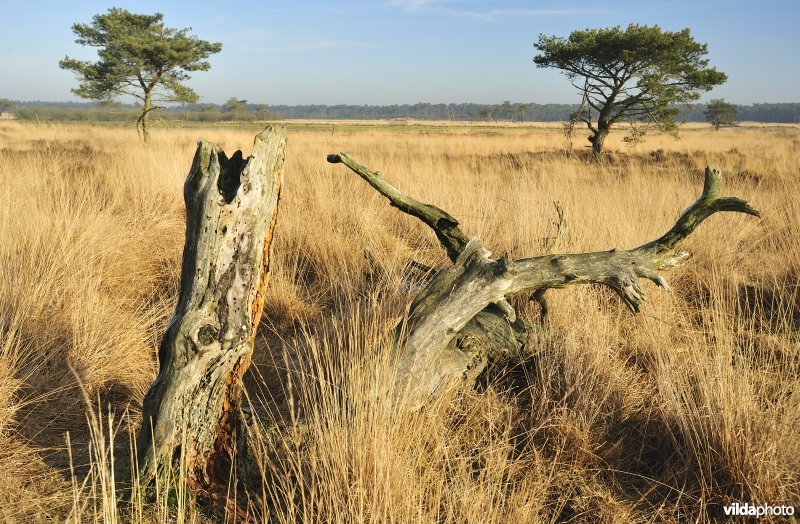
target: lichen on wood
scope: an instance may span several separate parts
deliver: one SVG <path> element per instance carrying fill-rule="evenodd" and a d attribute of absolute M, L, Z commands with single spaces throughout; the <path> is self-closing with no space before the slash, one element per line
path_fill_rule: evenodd
<path fill-rule="evenodd" d="M 163 468 L 177 461 L 181 453 L 188 468 L 186 476 L 189 487 L 198 495 L 217 502 L 221 499 L 227 504 L 227 483 L 245 437 L 240 420 L 242 377 L 249 364 L 256 331 L 263 308 L 268 275 L 273 232 L 276 224 L 286 143 L 283 127 L 269 127 L 255 137 L 252 155 L 245 160 L 240 150 L 228 158 L 222 149 L 211 143 L 200 140 L 184 189 L 186 209 L 186 226 L 179 299 L 159 349 L 159 373 L 146 395 L 143 404 L 143 422 L 137 440 L 139 470 L 143 481 L 150 481 Z"/>

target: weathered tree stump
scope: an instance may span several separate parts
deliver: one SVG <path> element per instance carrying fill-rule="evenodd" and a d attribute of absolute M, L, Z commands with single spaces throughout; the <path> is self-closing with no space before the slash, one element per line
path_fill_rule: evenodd
<path fill-rule="evenodd" d="M 404 409 L 418 409 L 431 399 L 445 382 L 457 379 L 472 383 L 490 361 L 521 351 L 528 338 L 530 324 L 520 320 L 508 299 L 515 295 L 527 293 L 546 310 L 544 294 L 547 289 L 585 283 L 603 284 L 614 290 L 633 313 L 637 313 L 645 296 L 639 280 L 648 279 L 669 291 L 669 286 L 659 272 L 675 267 L 687 259 L 688 253 L 675 251 L 678 244 L 692 233 L 708 216 L 721 211 L 739 212 L 755 216 L 760 216 L 747 202 L 738 198 L 720 196 L 721 178 L 720 172 L 706 167 L 703 192 L 698 200 L 687 209 L 669 231 L 657 239 L 632 249 L 570 254 L 554 254 L 514 260 L 494 259 L 478 238 L 469 239 L 461 230 L 456 219 L 437 207 L 417 201 L 392 186 L 378 173 L 369 170 L 346 153 L 328 155 L 330 163 L 343 163 L 366 181 L 400 210 L 418 218 L 433 230 L 454 265 L 439 271 L 412 301 L 407 317 L 396 330 L 395 339 L 396 362 L 395 387 L 402 391 L 401 404 Z"/>
<path fill-rule="evenodd" d="M 186 230 L 179 300 L 159 349 L 159 373 L 146 395 L 143 404 L 143 422 L 137 441 L 139 471 L 143 481 L 151 481 L 165 466 L 175 464 L 182 453 L 188 486 L 196 495 L 216 503 L 227 502 L 227 485 L 244 437 L 240 416 L 243 375 L 249 364 L 256 331 L 262 311 L 268 277 L 272 238 L 277 216 L 286 143 L 285 132 L 282 127 L 269 127 L 256 136 L 252 155 L 245 160 L 239 150 L 230 158 L 216 145 L 203 141 L 199 143 L 184 189 L 186 212 Z"/>

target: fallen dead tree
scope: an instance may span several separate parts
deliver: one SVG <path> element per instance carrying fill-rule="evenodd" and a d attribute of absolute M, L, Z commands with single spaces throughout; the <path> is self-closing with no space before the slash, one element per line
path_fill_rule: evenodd
<path fill-rule="evenodd" d="M 541 305 L 544 314 L 548 310 L 544 294 L 549 289 L 589 283 L 602 284 L 611 288 L 635 314 L 645 299 L 641 281 L 650 280 L 668 291 L 670 287 L 660 273 L 680 265 L 689 255 L 676 249 L 705 219 L 717 212 L 729 211 L 759 216 L 758 212 L 741 198 L 721 196 L 722 177 L 719 171 L 706 168 L 703 191 L 699 198 L 687 208 L 672 228 L 659 238 L 633 249 L 569 254 L 555 254 L 512 260 L 502 258 L 494 259 L 479 238 L 469 238 L 460 229 L 458 220 L 438 207 L 418 201 L 389 184 L 379 173 L 370 170 L 346 153 L 328 155 L 330 163 L 342 163 L 361 177 L 398 209 L 419 219 L 432 229 L 453 264 L 439 271 L 413 299 L 407 317 L 396 331 L 396 387 L 403 391 L 402 404 L 405 409 L 419 409 L 447 382 L 456 379 L 472 383 L 491 361 L 523 351 L 531 325 L 519 317 L 509 301 L 512 296 L 527 293 Z"/>

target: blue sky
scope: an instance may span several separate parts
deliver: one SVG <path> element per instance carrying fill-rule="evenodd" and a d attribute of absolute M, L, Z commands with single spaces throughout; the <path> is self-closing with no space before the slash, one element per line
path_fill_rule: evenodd
<path fill-rule="evenodd" d="M 78 100 L 69 90 L 77 84 L 72 74 L 58 69 L 57 62 L 66 55 L 91 59 L 93 51 L 76 45 L 70 27 L 73 22 L 89 23 L 92 16 L 114 6 L 141 13 L 162 12 L 170 27 L 191 27 L 198 37 L 223 43 L 223 52 L 211 58 L 211 71 L 195 73 L 189 83 L 207 102 L 222 102 L 233 96 L 264 104 L 397 104 L 421 102 L 462 102 L 497 103 L 503 100 L 566 103 L 576 102 L 574 90 L 560 73 L 533 66 L 534 44 L 540 33 L 567 36 L 571 30 L 638 23 L 657 24 L 670 31 L 689 27 L 697 40 L 708 44 L 711 63 L 729 75 L 729 81 L 702 98 L 721 97 L 737 103 L 800 101 L 800 0 L 591 1 L 415 0 L 343 1 L 339 2 L 206 0 L 188 2 L 118 1 L 112 3 L 94 0 L 75 2 L 0 0 L 0 98 L 59 101 Z"/>

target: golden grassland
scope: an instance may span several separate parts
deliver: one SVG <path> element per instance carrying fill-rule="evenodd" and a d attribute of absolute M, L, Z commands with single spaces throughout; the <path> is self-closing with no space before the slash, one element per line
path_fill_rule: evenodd
<path fill-rule="evenodd" d="M 790 127 L 687 128 L 679 141 L 661 136 L 629 148 L 612 133 L 608 160 L 591 164 L 582 152 L 570 153 L 558 127 L 395 127 L 291 126 L 269 294 L 248 384 L 261 448 L 264 486 L 253 498 L 256 513 L 269 506 L 274 522 L 672 522 L 716 520 L 729 502 L 800 506 L 800 129 Z M 155 351 L 176 299 L 183 235 L 182 185 L 199 136 L 248 154 L 256 128 L 157 129 L 149 147 L 138 143 L 132 129 L 0 122 L 0 173 L 5 201 L 0 210 L 0 516 L 7 521 L 189 522 L 206 520 L 177 492 L 162 491 L 147 501 L 124 490 L 126 479 L 114 478 L 112 460 L 125 463 L 143 395 L 156 372 Z M 545 252 L 543 238 L 554 235 L 554 200 L 564 208 L 569 229 L 553 250 L 565 252 L 634 247 L 662 233 L 699 194 L 706 164 L 723 170 L 727 193 L 749 199 L 764 218 L 715 214 L 684 245 L 694 258 L 669 274 L 673 295 L 649 286 L 649 300 L 634 318 L 608 290 L 589 286 L 550 291 L 550 320 L 539 328 L 528 353 L 492 372 L 476 391 L 451 390 L 421 413 L 397 415 L 376 391 L 388 373 L 385 336 L 409 304 L 408 260 L 440 267 L 448 262 L 428 229 L 394 209 L 344 167 L 325 163 L 325 154 L 345 150 L 405 191 L 452 213 L 496 255 L 531 256 Z M 516 304 L 533 320 L 538 310 L 522 298 Z"/>

